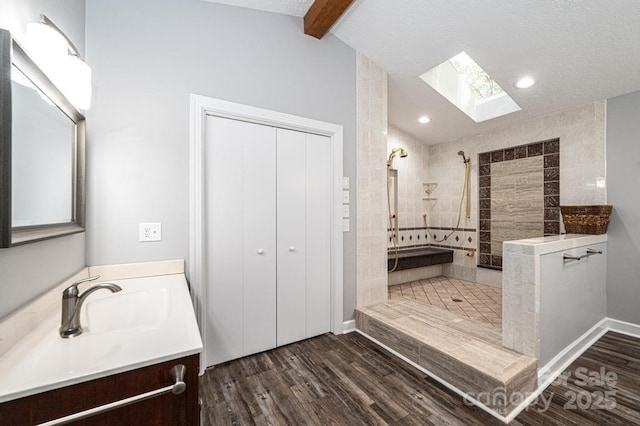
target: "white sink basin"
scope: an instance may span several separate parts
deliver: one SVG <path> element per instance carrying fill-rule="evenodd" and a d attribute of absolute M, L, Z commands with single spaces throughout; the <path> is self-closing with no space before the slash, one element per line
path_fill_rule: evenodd
<path fill-rule="evenodd" d="M 171 314 L 171 291 L 166 288 L 155 288 L 157 289 L 131 290 L 110 294 L 97 300 L 87 301 L 83 307 L 84 313 L 83 328 L 85 332 L 96 333 L 101 333 L 126 329 L 149 328 L 157 327 L 169 318 Z"/>
<path fill-rule="evenodd" d="M 0 403 L 51 390 L 195 354 L 202 350 L 202 343 L 185 276 L 181 273 L 162 275 L 116 279 L 110 281 L 122 287 L 122 291 L 115 293 L 105 290 L 97 291 L 89 295 L 81 310 L 81 324 L 84 329 L 82 334 L 71 339 L 61 338 L 58 330 L 60 326 L 60 308 L 33 329 L 0 358 Z M 60 303 L 60 294 L 55 294 L 55 302 Z"/>

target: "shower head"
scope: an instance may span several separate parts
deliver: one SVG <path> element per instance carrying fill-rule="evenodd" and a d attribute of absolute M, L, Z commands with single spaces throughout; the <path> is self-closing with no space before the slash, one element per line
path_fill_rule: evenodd
<path fill-rule="evenodd" d="M 458 155 L 460 155 L 464 157 L 465 155 L 464 151 L 460 150 L 459 152 L 458 150 Z"/>
<path fill-rule="evenodd" d="M 466 157 L 464 151 L 460 150 L 459 152 L 458 150 L 458 155 L 461 155 L 463 159 L 463 161 L 466 165 L 470 160 L 470 158 Z"/>
<path fill-rule="evenodd" d="M 399 147 L 394 147 L 396 148 L 393 148 L 388 158 L 387 165 L 387 167 L 391 167 L 394 157 L 399 154 L 400 158 L 404 158 L 408 156 L 408 152 L 403 148 Z"/>

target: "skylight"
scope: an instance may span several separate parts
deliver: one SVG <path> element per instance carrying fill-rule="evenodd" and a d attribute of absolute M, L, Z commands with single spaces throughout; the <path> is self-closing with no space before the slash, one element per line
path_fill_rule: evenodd
<path fill-rule="evenodd" d="M 503 92 L 503 89 L 464 51 L 448 60 L 464 80 L 470 87 L 477 99 L 482 99 Z"/>
<path fill-rule="evenodd" d="M 421 75 L 420 78 L 476 122 L 480 122 L 505 115 L 521 109 L 505 91 L 464 51 Z"/>

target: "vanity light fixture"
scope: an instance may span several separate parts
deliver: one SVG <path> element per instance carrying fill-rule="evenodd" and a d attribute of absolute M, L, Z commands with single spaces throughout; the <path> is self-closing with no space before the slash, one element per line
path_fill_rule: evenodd
<path fill-rule="evenodd" d="M 419 123 L 424 124 L 426 124 L 430 122 L 431 121 L 429 117 L 425 115 L 423 115 L 418 119 Z"/>
<path fill-rule="evenodd" d="M 531 87 L 537 82 L 531 77 L 526 76 L 520 79 L 515 83 L 515 87 L 521 89 L 526 89 Z"/>
<path fill-rule="evenodd" d="M 46 15 L 40 15 L 40 21 L 27 24 L 27 48 L 34 61 L 40 66 L 50 79 L 67 97 L 71 103 L 79 109 L 85 110 L 90 108 L 92 86 L 91 85 L 91 69 L 81 57 L 77 48 L 65 34 Z"/>

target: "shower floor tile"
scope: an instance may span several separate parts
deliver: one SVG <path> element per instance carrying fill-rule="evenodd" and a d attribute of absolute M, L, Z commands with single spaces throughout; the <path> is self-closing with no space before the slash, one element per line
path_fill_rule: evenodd
<path fill-rule="evenodd" d="M 463 316 L 489 324 L 502 330 L 502 290 L 498 288 L 442 276 L 397 285 L 389 286 L 389 299 L 403 298 L 414 299 L 457 314 Z"/>

